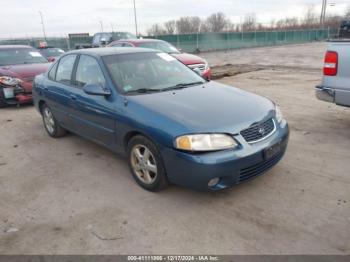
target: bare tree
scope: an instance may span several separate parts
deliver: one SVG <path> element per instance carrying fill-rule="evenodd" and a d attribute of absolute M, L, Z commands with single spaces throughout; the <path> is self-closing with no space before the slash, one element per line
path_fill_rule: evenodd
<path fill-rule="evenodd" d="M 350 5 L 348 5 L 345 13 L 345 17 L 346 19 L 350 19 Z"/>
<path fill-rule="evenodd" d="M 315 6 L 313 5 L 309 5 L 306 9 L 305 15 L 303 20 L 302 25 L 305 28 L 311 28 L 317 26 L 319 26 L 319 20 L 317 15 L 315 11 Z"/>
<path fill-rule="evenodd" d="M 196 16 L 191 16 L 193 17 L 181 17 L 178 21 L 177 19 L 176 24 L 177 32 L 180 34 L 196 33 L 199 32 L 201 23 L 201 19 L 200 18 Z"/>
<path fill-rule="evenodd" d="M 155 36 L 162 35 L 166 34 L 166 30 L 159 24 L 153 24 L 152 26 L 147 32 L 149 36 Z"/>
<path fill-rule="evenodd" d="M 327 16 L 325 20 L 325 27 L 334 28 L 339 28 L 340 25 L 342 20 L 343 20 L 343 17 L 338 15 L 333 15 L 331 16 Z"/>
<path fill-rule="evenodd" d="M 300 24 L 299 25 L 299 20 L 297 17 L 293 17 L 287 18 L 289 17 L 282 19 L 281 19 L 276 22 L 276 27 L 279 29 L 295 29 L 299 28 Z"/>
<path fill-rule="evenodd" d="M 164 25 L 165 29 L 168 35 L 169 34 L 174 34 L 176 30 L 176 21 L 174 20 L 170 20 L 172 21 L 165 22 Z"/>
<path fill-rule="evenodd" d="M 222 32 L 227 28 L 230 23 L 230 21 L 226 16 L 224 13 L 220 12 L 210 15 L 206 20 L 206 24 L 210 32 Z"/>
<path fill-rule="evenodd" d="M 256 15 L 253 13 L 249 14 L 247 14 L 244 19 L 243 26 L 243 30 L 246 31 L 252 31 L 256 30 L 257 22 Z"/>

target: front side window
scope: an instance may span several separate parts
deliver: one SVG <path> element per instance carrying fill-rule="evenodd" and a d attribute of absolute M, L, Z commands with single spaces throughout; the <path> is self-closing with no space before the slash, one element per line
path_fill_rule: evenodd
<path fill-rule="evenodd" d="M 56 76 L 56 74 L 58 63 L 55 63 L 53 67 L 51 69 L 48 75 L 48 78 L 51 80 L 55 80 Z"/>
<path fill-rule="evenodd" d="M 56 75 L 56 81 L 61 82 L 67 84 L 71 84 L 72 70 L 73 72 L 74 64 L 76 59 L 76 55 L 68 55 L 63 57 L 62 57 L 59 62 Z"/>
<path fill-rule="evenodd" d="M 205 80 L 198 75 L 186 66 L 171 56 L 165 53 L 147 52 L 143 53 L 136 53 L 112 55 L 103 57 L 103 59 L 115 84 L 125 92 L 150 91 L 162 91 L 177 88 L 188 87 L 192 85 L 205 83 Z"/>
<path fill-rule="evenodd" d="M 37 50 L 30 48 L 21 48 L 15 49 L 10 48 L 12 49 L 1 49 L 0 52 L 0 66 L 11 65 L 25 64 L 46 63 L 48 62 L 47 59 L 42 56 Z"/>
<path fill-rule="evenodd" d="M 96 59 L 92 57 L 85 55 L 81 55 L 79 61 L 76 72 L 76 77 L 75 82 L 78 87 L 83 87 L 88 84 L 96 85 L 105 86 L 105 79 L 103 75 L 102 71 Z"/>

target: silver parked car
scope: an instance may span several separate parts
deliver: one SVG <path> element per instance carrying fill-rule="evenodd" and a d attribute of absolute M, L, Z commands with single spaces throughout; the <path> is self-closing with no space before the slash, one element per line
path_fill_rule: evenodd
<path fill-rule="evenodd" d="M 350 39 L 340 39 L 336 40 L 332 40 L 329 45 L 328 50 L 326 54 L 323 72 L 324 74 L 322 82 L 320 85 L 316 86 L 316 95 L 318 99 L 329 102 L 344 106 L 350 107 Z"/>

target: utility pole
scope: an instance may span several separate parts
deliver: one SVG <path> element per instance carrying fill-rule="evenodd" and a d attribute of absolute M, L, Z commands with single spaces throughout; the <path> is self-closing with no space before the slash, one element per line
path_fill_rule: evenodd
<path fill-rule="evenodd" d="M 320 19 L 320 23 L 322 27 L 323 29 L 324 27 L 326 16 L 327 4 L 327 0 L 323 0 L 322 3 L 321 15 Z"/>
<path fill-rule="evenodd" d="M 101 30 L 101 32 L 104 32 L 103 25 L 103 21 L 99 21 Z"/>
<path fill-rule="evenodd" d="M 137 20 L 136 5 L 135 0 L 133 0 L 134 8 L 134 12 L 135 26 L 136 38 L 138 35 L 138 31 Z"/>
<path fill-rule="evenodd" d="M 46 35 L 44 22 L 43 17 L 43 15 L 41 11 L 39 9 L 39 12 L 41 20 L 42 29 L 45 42 L 46 41 L 47 41 Z"/>

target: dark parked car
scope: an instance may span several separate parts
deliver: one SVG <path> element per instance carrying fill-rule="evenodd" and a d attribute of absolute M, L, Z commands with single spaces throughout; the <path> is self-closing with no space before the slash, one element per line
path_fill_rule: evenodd
<path fill-rule="evenodd" d="M 168 54 L 141 48 L 100 48 L 75 51 L 66 54 L 53 64 L 48 73 L 35 77 L 34 100 L 36 108 L 42 115 L 44 126 L 49 135 L 56 138 L 64 135 L 67 130 L 80 135 L 128 157 L 130 169 L 137 183 L 147 190 L 156 191 L 165 187 L 169 182 L 201 190 L 220 190 L 249 180 L 267 171 L 280 161 L 286 150 L 289 133 L 288 125 L 277 106 L 268 99 L 239 89 L 214 82 L 207 82 L 183 64 Z"/>
<path fill-rule="evenodd" d="M 350 20 L 343 20 L 341 23 L 339 31 L 339 38 L 350 38 Z"/>
<path fill-rule="evenodd" d="M 32 102 L 32 82 L 35 76 L 45 72 L 49 66 L 48 60 L 41 55 L 37 50 L 29 46 L 13 45 L 4 45 L 0 47 L 0 107 L 4 107 L 8 105 L 30 103 Z"/>
<path fill-rule="evenodd" d="M 211 80 L 211 70 L 206 60 L 198 56 L 181 52 L 175 47 L 169 43 L 161 40 L 153 39 L 122 39 L 124 40 L 114 41 L 107 46 L 112 47 L 138 47 L 154 49 L 159 50 L 168 54 L 174 57 L 189 67 L 193 70 L 197 71 L 204 79 Z"/>
<path fill-rule="evenodd" d="M 130 33 L 126 32 L 102 32 L 94 34 L 92 42 L 92 47 L 103 47 L 114 41 L 122 39 L 134 39 L 138 38 L 134 35 Z"/>
<path fill-rule="evenodd" d="M 49 47 L 39 47 L 38 49 L 39 51 L 48 61 L 53 62 L 63 54 L 66 52 L 60 48 L 53 47 L 47 46 Z"/>

